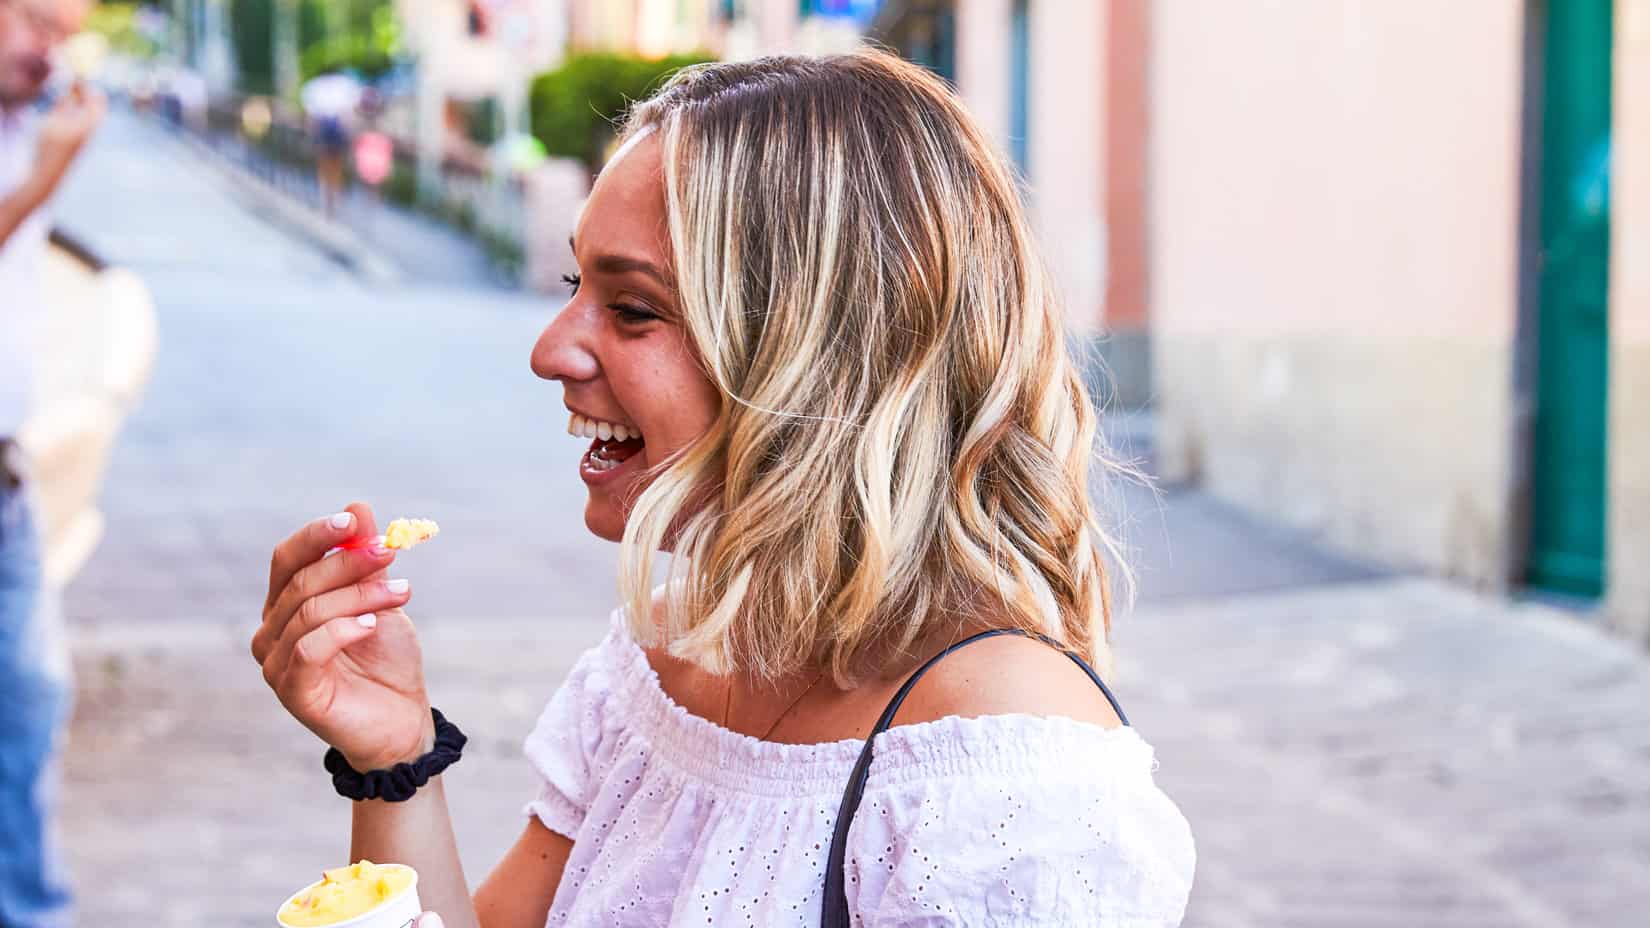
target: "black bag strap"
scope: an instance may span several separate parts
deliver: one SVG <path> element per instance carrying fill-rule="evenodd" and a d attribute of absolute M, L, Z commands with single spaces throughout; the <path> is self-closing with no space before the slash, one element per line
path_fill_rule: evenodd
<path fill-rule="evenodd" d="M 905 681 L 886 707 L 869 735 L 853 769 L 839 808 L 827 862 L 822 917 L 822 928 L 851 928 L 845 888 L 845 859 L 847 839 L 852 820 L 861 803 L 873 757 L 873 746 L 876 736 L 887 729 L 913 687 L 929 669 L 951 653 L 974 642 L 996 636 L 1012 634 L 1035 638 L 1062 652 L 1081 668 L 1099 688 L 1122 723 L 1128 725 L 1127 717 L 1110 690 L 1093 668 L 1079 656 L 1045 635 L 1034 634 L 1020 629 L 993 629 L 968 637 L 947 647 L 922 665 Z"/>

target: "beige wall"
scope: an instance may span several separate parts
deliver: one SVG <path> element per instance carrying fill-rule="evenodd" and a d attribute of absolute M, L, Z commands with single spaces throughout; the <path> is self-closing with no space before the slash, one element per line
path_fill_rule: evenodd
<path fill-rule="evenodd" d="M 1101 56 L 1105 3 L 1090 2 L 1054 5 L 1046 2 L 1032 4 L 1030 32 L 1030 107 L 1029 172 L 1036 219 L 1046 252 L 1066 302 L 1068 326 L 1079 335 L 1099 332 L 1105 286 L 1105 229 L 1102 194 L 1103 181 L 1102 108 L 1105 74 Z M 1008 83 L 1008 70 L 1003 68 L 1001 81 Z"/>
<path fill-rule="evenodd" d="M 968 104 L 969 109 L 1005 153 L 1009 150 L 1010 115 L 1011 111 L 1010 84 L 1011 54 L 1009 35 L 1012 0 L 960 0 L 956 7 L 956 63 L 958 91 Z"/>
<path fill-rule="evenodd" d="M 721 27 L 709 0 L 565 0 L 569 30 L 568 40 L 573 49 L 625 50 L 648 56 L 714 50 L 721 42 Z"/>
<path fill-rule="evenodd" d="M 1610 610 L 1617 627 L 1642 641 L 1650 641 L 1650 0 L 1617 0 L 1612 198 L 1611 325 L 1609 452 L 1609 535 Z"/>
<path fill-rule="evenodd" d="M 1504 0 L 1333 0 L 1266 4 L 1179 0 L 1154 6 L 1150 175 L 1151 309 L 1162 468 L 1168 478 L 1199 476 L 1218 494 L 1317 531 L 1365 557 L 1433 569 L 1494 585 L 1506 577 L 1511 344 L 1516 307 L 1522 5 Z"/>

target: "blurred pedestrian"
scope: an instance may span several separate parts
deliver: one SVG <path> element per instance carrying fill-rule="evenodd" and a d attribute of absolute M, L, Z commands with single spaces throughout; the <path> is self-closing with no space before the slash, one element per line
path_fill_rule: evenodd
<path fill-rule="evenodd" d="M 33 109 L 51 73 L 50 56 L 54 47 L 78 30 L 87 12 L 87 0 L 0 0 L 0 925 L 9 928 L 67 925 L 71 900 L 65 874 L 53 844 L 51 815 L 57 783 L 56 754 L 72 698 L 55 596 L 43 586 L 41 552 L 21 453 L 14 440 L 29 410 L 35 347 L 44 312 L 41 278 L 48 227 L 45 205 L 105 113 L 105 101 L 95 89 L 77 82 L 41 115 Z"/>
<path fill-rule="evenodd" d="M 326 73 L 311 80 L 301 89 L 301 100 L 315 146 L 317 181 L 321 193 L 323 209 L 328 216 L 336 215 L 346 179 L 346 158 L 350 141 L 350 132 L 362 94 L 361 84 L 346 73 Z"/>
<path fill-rule="evenodd" d="M 254 656 L 284 707 L 325 742 L 335 790 L 353 800 L 353 854 L 415 866 L 420 900 L 452 928 L 497 925 L 711 924 L 1175 926 L 1193 882 L 1194 848 L 1186 820 L 1153 781 L 1154 758 L 1092 666 L 1108 667 L 1110 541 L 1090 503 L 1097 417 L 1064 341 L 1061 308 L 1030 228 L 1013 170 L 941 79 L 890 54 L 870 51 L 823 59 L 774 58 L 686 70 L 635 109 L 578 219 L 571 300 L 540 335 L 530 357 L 536 374 L 561 383 L 571 432 L 591 442 L 578 467 L 588 492 L 585 527 L 619 544 L 623 600 L 604 642 L 582 656 L 525 741 L 538 787 L 525 806 L 526 831 L 472 898 L 460 866 L 440 772 L 461 754 L 465 738 L 428 701 L 407 581 L 384 579 L 397 553 L 374 542 L 375 514 L 361 503 L 306 525 L 277 546 Z M 673 554 L 671 580 L 650 590 L 656 552 Z"/>

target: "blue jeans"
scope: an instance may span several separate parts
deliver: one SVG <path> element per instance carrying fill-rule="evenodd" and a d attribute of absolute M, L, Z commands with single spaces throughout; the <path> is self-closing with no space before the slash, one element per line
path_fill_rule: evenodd
<path fill-rule="evenodd" d="M 71 900 L 66 876 L 53 841 L 51 814 L 58 782 L 57 753 L 72 701 L 72 686 L 56 594 L 43 586 L 40 544 L 28 499 L 23 489 L 9 489 L 0 482 L 0 928 L 36 928 L 69 925 Z"/>

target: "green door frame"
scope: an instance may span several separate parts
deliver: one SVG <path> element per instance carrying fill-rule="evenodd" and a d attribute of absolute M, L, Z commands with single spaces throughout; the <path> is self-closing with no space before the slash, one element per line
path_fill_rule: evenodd
<path fill-rule="evenodd" d="M 1612 17 L 1611 0 L 1532 0 L 1526 6 L 1526 96 L 1520 304 L 1514 361 L 1515 435 L 1519 449 L 1514 481 L 1515 503 L 1515 576 L 1530 585 L 1568 594 L 1597 597 L 1605 588 L 1605 540 L 1609 234 L 1609 162 Z"/>

